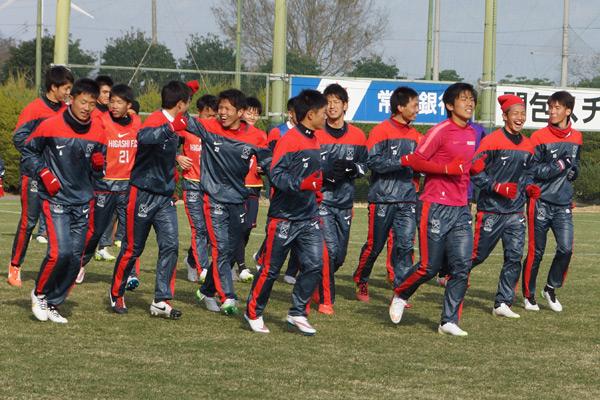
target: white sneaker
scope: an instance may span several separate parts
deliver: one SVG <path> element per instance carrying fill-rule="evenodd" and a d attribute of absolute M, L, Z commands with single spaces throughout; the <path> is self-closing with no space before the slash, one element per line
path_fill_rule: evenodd
<path fill-rule="evenodd" d="M 161 301 L 157 302 L 153 300 L 153 301 L 150 307 L 150 314 L 153 316 L 159 316 L 164 318 L 173 319 L 178 319 L 182 316 L 182 312 L 176 309 L 172 308 L 168 301 Z"/>
<path fill-rule="evenodd" d="M 396 295 L 394 295 L 392 299 L 391 303 L 389 307 L 389 315 L 391 320 L 394 324 L 398 324 L 401 321 L 404 309 L 407 303 L 404 299 L 401 298 Z"/>
<path fill-rule="evenodd" d="M 80 284 L 84 281 L 85 275 L 85 267 L 80 267 L 80 269 L 76 278 L 75 282 L 76 284 Z"/>
<path fill-rule="evenodd" d="M 532 311 L 538 311 L 540 310 L 539 306 L 535 300 L 536 299 L 532 299 L 530 302 L 530 299 L 526 298 L 524 300 L 524 306 L 525 310 Z"/>
<path fill-rule="evenodd" d="M 187 269 L 187 280 L 191 282 L 196 282 L 198 279 L 198 275 L 197 268 L 196 268 L 189 262 L 188 257 L 185 257 L 185 262 Z"/>
<path fill-rule="evenodd" d="M 108 249 L 109 248 L 105 247 L 100 250 L 95 251 L 95 260 L 98 261 L 113 261 L 117 258 L 116 257 L 109 253 Z"/>
<path fill-rule="evenodd" d="M 252 281 L 254 278 L 254 276 L 248 268 L 245 268 L 240 272 L 239 277 L 240 281 L 247 283 Z"/>
<path fill-rule="evenodd" d="M 196 292 L 196 296 L 199 302 L 204 302 L 204 303 L 208 311 L 219 313 L 221 310 L 218 304 L 216 299 L 213 297 L 209 297 L 200 292 L 200 288 Z"/>
<path fill-rule="evenodd" d="M 68 323 L 68 320 L 61 315 L 56 307 L 52 306 L 48 306 L 47 316 L 48 320 L 55 323 L 64 324 Z"/>
<path fill-rule="evenodd" d="M 438 329 L 438 333 L 443 334 L 455 336 L 467 336 L 468 334 L 467 332 L 461 329 L 458 325 L 454 323 L 448 322 L 443 325 L 439 325 Z"/>
<path fill-rule="evenodd" d="M 557 299 L 553 289 L 548 290 L 544 289 L 542 292 L 542 296 L 546 299 L 551 310 L 556 312 L 560 312 L 562 311 L 562 307 L 561 303 Z"/>
<path fill-rule="evenodd" d="M 286 284 L 293 285 L 297 284 L 296 283 L 296 278 L 292 276 L 286 275 L 284 275 L 283 280 Z"/>
<path fill-rule="evenodd" d="M 40 235 L 36 237 L 36 241 L 41 244 L 47 244 L 48 242 L 47 238 L 43 236 Z"/>
<path fill-rule="evenodd" d="M 122 241 L 120 240 L 116 240 L 115 239 L 114 244 L 117 248 L 121 248 L 122 244 Z"/>
<path fill-rule="evenodd" d="M 250 319 L 244 312 L 244 317 L 245 319 L 248 323 L 250 327 L 254 332 L 266 334 L 270 333 L 270 331 L 266 326 L 263 321 L 263 317 L 261 316 L 256 319 Z"/>
<path fill-rule="evenodd" d="M 512 309 L 504 303 L 501 303 L 499 307 L 495 308 L 493 308 L 492 313 L 494 316 L 512 318 L 520 318 L 520 315 L 512 311 Z"/>
<path fill-rule="evenodd" d="M 293 316 L 287 315 L 287 322 L 290 327 L 294 327 L 298 329 L 300 333 L 304 335 L 309 336 L 315 335 L 316 331 L 309 323 L 306 317 L 302 316 Z"/>
<path fill-rule="evenodd" d="M 198 281 L 200 283 L 204 283 L 205 280 L 207 275 L 207 269 L 203 269 L 199 276 Z"/>
<path fill-rule="evenodd" d="M 45 296 L 37 296 L 35 293 L 35 289 L 33 289 L 31 293 L 32 311 L 35 317 L 40 321 L 48 321 L 48 314 L 47 310 L 48 308 Z"/>
<path fill-rule="evenodd" d="M 223 303 L 220 308 L 221 311 L 226 315 L 233 315 L 238 314 L 239 311 L 237 305 L 237 301 L 234 299 L 228 298 Z"/>

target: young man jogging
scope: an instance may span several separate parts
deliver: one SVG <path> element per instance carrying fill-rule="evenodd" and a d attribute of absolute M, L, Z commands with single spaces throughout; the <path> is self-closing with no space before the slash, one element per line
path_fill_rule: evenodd
<path fill-rule="evenodd" d="M 154 112 L 145 120 L 137 135 L 137 152 L 131 172 L 126 215 L 126 234 L 114 270 L 109 296 L 110 303 L 114 312 L 121 314 L 128 312 L 124 298 L 127 280 L 139 257 L 143 251 L 151 228 L 155 229 L 158 246 L 158 254 L 154 298 L 150 307 L 150 315 L 173 319 L 180 319 L 182 312 L 172 307 L 170 302 L 174 296 L 175 276 L 179 244 L 177 213 L 173 196 L 175 188 L 176 157 L 179 144 L 179 137 L 177 133 L 186 128 L 186 118 L 181 115 L 188 111 L 191 95 L 191 89 L 181 81 L 170 81 L 161 90 L 161 109 Z"/>
<path fill-rule="evenodd" d="M 580 132 L 572 128 L 570 118 L 574 108 L 575 98 L 565 90 L 553 93 L 548 100 L 549 116 L 548 126 L 533 133 L 531 139 L 534 149 L 533 169 L 534 183 L 541 187 L 541 196 L 536 202 L 530 202 L 528 210 L 529 236 L 528 252 L 525 263 L 522 282 L 525 301 L 525 310 L 538 311 L 539 307 L 535 298 L 536 282 L 540 263 L 545 251 L 548 230 L 552 230 L 556 241 L 556 252 L 551 264 L 542 294 L 551 310 L 558 312 L 562 311 L 562 306 L 555 295 L 555 289 L 562 287 L 567 273 L 573 251 L 574 229 L 572 216 L 574 187 L 572 182 L 577 179 L 579 171 L 579 160 L 582 143 L 582 136 Z"/>
<path fill-rule="evenodd" d="M 319 214 L 325 240 L 322 279 L 318 287 L 319 312 L 326 314 L 334 314 L 335 290 L 335 281 L 334 274 L 344 263 L 346 256 L 353 214 L 353 206 L 355 189 L 354 180 L 366 174 L 367 150 L 365 133 L 359 128 L 344 121 L 344 117 L 348 106 L 348 92 L 338 84 L 331 84 L 325 88 L 323 93 L 327 101 L 325 129 L 316 131 L 315 135 L 320 145 L 321 164 L 323 172 L 322 202 L 319 207 Z"/>
<path fill-rule="evenodd" d="M 470 178 L 479 191 L 473 249 L 472 268 L 484 262 L 501 239 L 504 251 L 504 261 L 501 271 L 492 315 L 510 318 L 519 318 L 519 314 L 515 313 L 511 308 L 514 303 L 516 286 L 521 272 L 521 262 L 526 233 L 524 207 L 528 197 L 535 201 L 540 195 L 540 188 L 532 184 L 529 172 L 532 163 L 533 147 L 528 138 L 521 134 L 526 118 L 525 103 L 520 97 L 508 94 L 498 97 L 504 122 L 504 127 L 495 131 L 483 139 L 474 157 L 485 162 L 485 169 Z"/>
<path fill-rule="evenodd" d="M 250 191 L 245 187 L 245 178 L 249 171 L 251 159 L 255 156 L 259 166 L 266 170 L 270 164 L 271 154 L 264 137 L 253 127 L 241 120 L 246 104 L 246 96 L 238 89 L 228 89 L 218 95 L 218 119 L 189 120 L 188 130 L 201 137 L 203 145 L 201 159 L 201 189 L 203 193 L 204 215 L 211 247 L 212 262 L 208 268 L 206 280 L 196 293 L 199 300 L 203 301 L 209 311 L 217 312 L 221 311 L 227 315 L 236 314 L 238 310 L 231 272 L 234 252 L 242 238 L 246 214 L 244 203 Z M 219 308 L 216 295 L 222 304 Z"/>
<path fill-rule="evenodd" d="M 409 166 L 414 170 L 427 173 L 423 190 L 420 198 L 422 202 L 419 224 L 420 261 L 413 269 L 403 276 L 397 276 L 398 281 L 389 311 L 392 322 L 396 324 L 400 322 L 408 300 L 420 285 L 435 277 L 447 258 L 450 278 L 445 287 L 445 294 L 441 319 L 438 329 L 439 333 L 466 337 L 467 333 L 458 327 L 460 308 L 467 289 L 468 274 L 470 270 L 473 243 L 471 214 L 468 204 L 469 171 L 475 150 L 475 132 L 468 122 L 472 118 L 476 102 L 476 92 L 471 85 L 464 83 L 456 83 L 446 89 L 443 99 L 449 118 L 445 121 L 433 127 L 421 141 L 415 152 L 402 158 L 402 165 Z"/>
<path fill-rule="evenodd" d="M 326 100 L 320 92 L 313 90 L 303 90 L 293 104 L 299 122 L 297 126 L 287 132 L 275 145 L 272 163 L 269 175 L 273 188 L 268 214 L 266 243 L 264 253 L 264 263 L 253 283 L 248 297 L 245 318 L 254 332 L 269 333 L 262 317 L 274 283 L 289 251 L 295 251 L 300 262 L 300 271 L 292 293 L 292 307 L 288 310 L 287 323 L 306 335 L 314 335 L 317 331 L 308 323 L 306 308 L 318 284 L 323 264 L 323 237 L 319 222 L 317 198 L 322 186 L 319 144 L 315 135 L 315 131 L 324 127 L 325 120 Z"/>
<path fill-rule="evenodd" d="M 98 94 L 98 85 L 90 79 L 80 79 L 75 83 L 71 92 L 73 99 L 72 103 L 64 112 L 43 122 L 27 140 L 23 150 L 25 167 L 31 176 L 38 176 L 42 207 L 48 230 L 48 251 L 42 262 L 35 286 L 31 293 L 33 315 L 40 321 L 50 320 L 56 323 L 67 323 L 67 319 L 60 315 L 58 308 L 65 300 L 76 278 L 81 262 L 89 226 L 89 221 L 93 212 L 93 175 L 101 175 L 104 164 L 105 140 L 102 128 L 91 116 Z"/>
<path fill-rule="evenodd" d="M 132 89 L 128 85 L 120 84 L 114 86 L 110 92 L 109 113 L 102 115 L 99 119 L 104 129 L 107 144 L 105 172 L 103 177 L 94 181 L 95 197 L 93 220 L 93 233 L 86 247 L 82 264 L 75 283 L 82 283 L 85 276 L 85 267 L 96 253 L 96 249 L 108 226 L 112 227 L 113 215 L 117 214 L 119 224 L 124 227 L 126 223 L 127 194 L 130 176 L 137 150 L 137 134 L 141 124 L 140 118 L 135 114 L 128 113 L 134 98 Z M 139 285 L 137 275 L 133 273 L 129 276 L 127 285 L 129 289 L 133 289 Z"/>
<path fill-rule="evenodd" d="M 13 135 L 13 144 L 22 155 L 20 163 L 21 183 L 21 214 L 13 244 L 7 280 L 10 285 L 18 287 L 22 286 L 20 268 L 24 260 L 32 232 L 41 215 L 41 201 L 39 195 L 39 189 L 37 177 L 29 174 L 24 167 L 23 151 L 26 141 L 41 122 L 62 112 L 65 108 L 64 100 L 69 96 L 74 80 L 71 71 L 61 65 L 49 69 L 45 76 L 45 85 L 46 93 L 28 104 L 23 110 L 19 116 L 16 128 Z"/>
<path fill-rule="evenodd" d="M 369 302 L 368 282 L 374 263 L 388 240 L 390 231 L 393 231 L 394 256 L 392 262 L 394 270 L 394 288 L 398 287 L 401 278 L 412 266 L 413 244 L 416 227 L 416 190 L 413 181 L 413 170 L 409 167 L 400 164 L 401 157 L 413 153 L 422 137 L 410 124 L 416 119 L 418 111 L 418 95 L 413 89 L 406 87 L 398 87 L 392 94 L 390 101 L 392 113 L 391 118 L 374 127 L 367 140 L 368 156 L 367 165 L 371 171 L 368 199 L 369 203 L 368 214 L 369 219 L 367 240 L 361 251 L 358 265 L 353 277 L 357 287 L 356 299 L 365 302 Z"/>

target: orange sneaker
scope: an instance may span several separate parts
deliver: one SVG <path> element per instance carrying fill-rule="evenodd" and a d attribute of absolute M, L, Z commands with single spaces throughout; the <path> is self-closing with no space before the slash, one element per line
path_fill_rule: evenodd
<path fill-rule="evenodd" d="M 333 305 L 327 304 L 319 304 L 318 308 L 318 312 L 324 314 L 328 315 L 332 315 L 334 314 L 334 310 Z"/>
<path fill-rule="evenodd" d="M 11 265 L 9 265 L 9 268 L 7 282 L 12 286 L 21 288 L 22 284 L 20 271 L 20 267 Z"/>

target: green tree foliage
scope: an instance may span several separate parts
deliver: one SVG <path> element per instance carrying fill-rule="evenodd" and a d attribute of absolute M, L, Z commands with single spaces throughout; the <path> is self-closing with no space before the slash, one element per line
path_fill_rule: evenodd
<path fill-rule="evenodd" d="M 234 48 L 214 34 L 209 34 L 205 36 L 200 36 L 193 34 L 186 40 L 186 44 L 188 51 L 187 55 L 183 58 L 179 60 L 180 67 L 186 69 L 215 70 L 233 71 L 235 68 L 235 52 Z"/>
<path fill-rule="evenodd" d="M 119 37 L 109 39 L 102 55 L 102 64 L 104 65 L 137 67 L 141 63 L 141 67 L 170 68 L 176 68 L 176 62 L 169 48 L 160 43 L 151 44 L 151 38 L 147 37 L 144 32 L 138 30 L 127 32 Z M 131 85 L 137 91 L 153 82 L 157 83 L 161 85 L 172 79 L 180 79 L 179 74 L 175 73 L 137 71 Z M 123 70 L 101 69 L 98 74 L 106 74 L 111 76 L 115 82 L 124 83 L 128 83 L 133 76 L 134 72 L 130 70 Z"/>
<path fill-rule="evenodd" d="M 11 75 L 22 74 L 29 86 L 34 85 L 35 77 L 35 39 L 27 41 L 24 41 L 10 47 L 8 58 L 2 68 L 1 78 L 4 83 Z M 92 55 L 81 48 L 81 44 L 79 39 L 75 40 L 69 39 L 69 62 L 75 64 L 92 64 L 95 58 Z M 45 71 L 53 61 L 54 43 L 54 36 L 44 36 L 42 39 L 42 70 Z M 90 71 L 90 69 L 73 71 L 77 77 L 85 77 Z"/>
<path fill-rule="evenodd" d="M 363 57 L 358 60 L 353 62 L 353 70 L 348 73 L 349 76 L 354 77 L 382 78 L 387 79 L 393 79 L 397 77 L 399 72 L 398 68 L 394 65 L 385 63 L 380 56 L 376 55 L 369 57 Z"/>
<path fill-rule="evenodd" d="M 515 77 L 509 74 L 499 81 L 499 84 L 516 84 L 523 85 L 546 86 L 552 86 L 556 84 L 547 78 L 529 78 L 522 76 Z"/>
<path fill-rule="evenodd" d="M 589 79 L 584 79 L 578 82 L 577 85 L 579 87 L 596 88 L 600 88 L 600 75 Z"/>
<path fill-rule="evenodd" d="M 439 72 L 439 80 L 444 81 L 459 82 L 463 81 L 464 78 L 460 76 L 456 70 L 452 69 L 446 69 Z"/>

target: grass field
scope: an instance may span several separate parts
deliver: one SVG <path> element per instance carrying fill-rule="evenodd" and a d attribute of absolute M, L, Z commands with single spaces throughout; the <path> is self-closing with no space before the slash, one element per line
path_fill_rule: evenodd
<path fill-rule="evenodd" d="M 229 317 L 210 313 L 194 302 L 195 285 L 186 281 L 182 260 L 190 238 L 183 207 L 179 206 L 180 258 L 175 305 L 185 313 L 179 322 L 150 318 L 148 311 L 154 287 L 154 268 L 157 252 L 153 233 L 142 257 L 142 287 L 126 297 L 130 314 L 119 316 L 110 312 L 107 294 L 113 263 L 91 262 L 84 284 L 76 287 L 61 310 L 70 322 L 65 326 L 35 321 L 31 313 L 29 295 L 46 246 L 31 242 L 23 270 L 24 288 L 18 289 L 6 285 L 4 268 L 0 285 L 0 329 L 2 345 L 0 360 L 0 399 L 281 399 L 285 398 L 314 399 L 600 399 L 600 276 L 599 263 L 600 213 L 575 213 L 576 231 L 575 253 L 566 287 L 557 292 L 565 310 L 560 315 L 549 310 L 541 300 L 542 311 L 526 314 L 519 299 L 515 310 L 523 316 L 518 320 L 497 319 L 490 314 L 502 257 L 500 248 L 473 273 L 461 325 L 470 335 L 466 338 L 442 337 L 437 332 L 443 289 L 426 283 L 412 298 L 414 307 L 407 311 L 400 326 L 390 323 L 387 310 L 391 291 L 384 274 L 383 254 L 375 267 L 371 282 L 371 303 L 356 302 L 351 278 L 366 231 L 366 208 L 357 208 L 346 265 L 339 271 L 336 315 L 328 316 L 312 313 L 310 319 L 319 332 L 310 339 L 287 331 L 285 321 L 291 287 L 278 281 L 264 318 L 272 334 L 260 335 L 249 332 L 241 316 Z M 15 197 L 0 200 L 0 258 L 3 267 L 7 266 L 20 205 Z M 265 211 L 262 207 L 258 229 L 252 234 L 247 261 L 262 239 Z M 238 284 L 236 290 L 241 300 L 247 297 L 250 284 Z M 543 261 L 541 276 L 545 277 L 551 256 Z M 553 243 L 549 243 L 548 254 L 553 254 Z"/>

